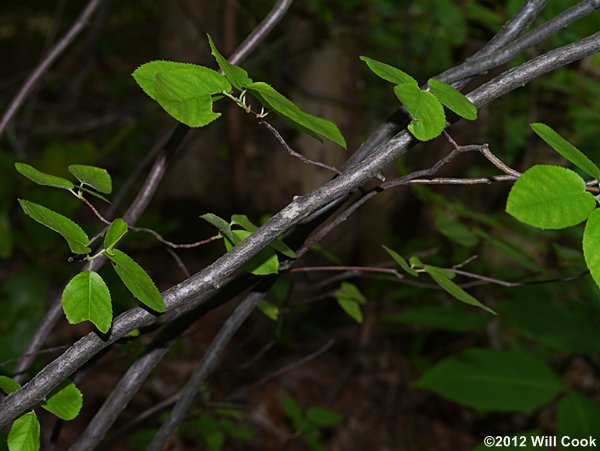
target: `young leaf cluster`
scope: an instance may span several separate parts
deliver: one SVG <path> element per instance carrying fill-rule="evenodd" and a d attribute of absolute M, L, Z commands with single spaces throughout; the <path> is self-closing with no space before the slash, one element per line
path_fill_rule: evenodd
<path fill-rule="evenodd" d="M 115 247 L 128 231 L 128 225 L 121 217 L 113 220 L 104 235 L 103 247 L 96 255 L 91 255 L 90 238 L 80 226 L 70 219 L 44 206 L 19 198 L 20 205 L 26 215 L 64 237 L 73 254 L 84 255 L 83 259 L 90 262 L 101 256 L 105 256 L 112 262 L 114 270 L 132 294 L 145 305 L 157 312 L 164 312 L 166 308 L 161 295 L 151 278 L 137 262 Z M 62 306 L 67 319 L 72 325 L 89 320 L 102 334 L 109 331 L 113 316 L 111 296 L 108 287 L 100 275 L 96 271 L 88 270 L 79 273 L 68 282 L 62 293 Z M 105 169 L 84 165 L 71 165 L 68 169 L 80 183 L 77 187 L 69 180 L 42 172 L 32 166 L 22 163 L 15 163 L 17 171 L 38 185 L 68 190 L 78 199 L 87 201 L 84 196 L 87 193 L 102 197 L 92 190 L 108 195 L 112 190 L 112 179 Z"/>
<path fill-rule="evenodd" d="M 180 122 L 191 127 L 204 127 L 222 115 L 213 111 L 213 103 L 222 97 L 227 97 L 250 114 L 252 107 L 247 102 L 247 92 L 253 95 L 263 107 L 260 113 L 253 113 L 259 118 L 266 116 L 265 107 L 290 122 L 297 128 L 321 141 L 324 137 L 346 149 L 346 142 L 337 126 L 329 120 L 307 113 L 267 83 L 253 81 L 244 69 L 228 62 L 217 49 L 212 38 L 208 35 L 211 52 L 224 75 L 204 66 L 168 61 L 153 61 L 143 64 L 134 71 L 132 75 L 137 83 L 148 96 L 157 101 L 166 112 Z M 235 95 L 236 90 L 240 95 Z"/>
<path fill-rule="evenodd" d="M 535 165 L 522 174 L 512 187 L 507 200 L 506 211 L 521 222 L 543 229 L 562 229 L 586 222 L 583 238 L 583 252 L 586 263 L 596 284 L 600 287 L 600 211 L 597 207 L 598 198 L 588 191 L 585 180 L 575 172 L 563 167 L 551 165 Z M 550 127 L 542 123 L 535 123 L 530 126 L 536 134 L 567 160 L 596 180 L 600 179 L 600 170 L 589 158 Z"/>
<path fill-rule="evenodd" d="M 495 315 L 496 312 L 483 304 L 473 296 L 464 290 L 452 280 L 457 274 L 447 269 L 425 264 L 416 256 L 411 257 L 408 261 L 396 252 L 384 245 L 383 247 L 386 251 L 399 266 L 403 270 L 408 274 L 414 277 L 418 277 L 420 273 L 425 272 L 445 291 L 458 300 L 467 304 L 481 308 Z"/>
<path fill-rule="evenodd" d="M 62 384 L 50 393 L 48 397 L 39 406 L 64 421 L 70 421 L 77 417 L 83 405 L 83 397 L 80 391 L 75 384 L 67 380 Z M 7 438 L 8 447 L 10 451 L 36 451 L 40 449 L 40 424 L 34 409 L 22 415 L 14 421 Z M 0 390 L 7 394 L 14 392 L 20 389 L 21 385 L 16 381 L 6 376 L 0 375 Z"/>
<path fill-rule="evenodd" d="M 199 217 L 218 229 L 219 233 L 219 238 L 223 239 L 226 250 L 229 251 L 236 245 L 250 236 L 258 227 L 244 215 L 232 215 L 229 223 L 225 220 L 212 213 L 208 213 Z M 281 239 L 277 239 L 269 246 L 262 250 L 255 256 L 245 263 L 243 267 L 246 271 L 256 275 L 266 275 L 279 273 L 279 261 L 277 252 L 289 258 L 296 258 L 296 253 L 284 243 Z"/>
<path fill-rule="evenodd" d="M 446 125 L 446 117 L 444 111 L 444 106 L 458 115 L 469 120 L 477 120 L 477 109 L 468 98 L 451 86 L 439 80 L 429 78 L 428 83 L 431 92 L 421 89 L 417 81 L 412 77 L 398 68 L 362 55 L 361 60 L 365 62 L 370 70 L 381 78 L 395 85 L 394 92 L 396 96 L 404 106 L 412 119 L 407 129 L 420 141 L 427 141 L 437 137 L 442 133 Z"/>

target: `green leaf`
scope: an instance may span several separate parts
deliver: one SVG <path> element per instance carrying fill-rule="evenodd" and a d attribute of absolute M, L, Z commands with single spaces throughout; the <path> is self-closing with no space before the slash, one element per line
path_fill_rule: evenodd
<path fill-rule="evenodd" d="M 247 90 L 253 93 L 257 93 L 260 100 L 265 102 L 267 106 L 273 110 L 278 114 L 318 135 L 328 139 L 334 142 L 344 148 L 346 148 L 346 143 L 344 138 L 335 124 L 329 120 L 309 114 L 303 111 L 295 104 L 266 83 L 262 82 L 255 82 L 247 86 Z"/>
<path fill-rule="evenodd" d="M 530 125 L 533 131 L 557 152 L 569 161 L 582 170 L 596 179 L 600 179 L 600 170 L 597 165 L 592 162 L 589 158 L 550 127 L 542 123 L 532 123 Z"/>
<path fill-rule="evenodd" d="M 100 275 L 93 271 L 84 271 L 72 278 L 65 288 L 62 295 L 62 306 L 68 321 L 71 324 L 77 324 L 88 320 L 94 324 L 102 333 L 106 333 L 109 329 L 112 321 L 112 310 L 110 293 L 108 288 Z"/>
<path fill-rule="evenodd" d="M 596 202 L 593 195 L 586 191 L 585 181 L 573 171 L 562 167 L 546 165 L 535 165 L 522 174 L 511 189 L 507 201 L 506 211 L 520 221 L 532 226 L 547 229 L 560 229 L 576 225 L 585 220 L 595 208 Z"/>
<path fill-rule="evenodd" d="M 588 219 L 586 225 L 583 236 L 583 252 L 586 264 L 596 284 L 600 287 L 600 209 L 595 209 Z"/>
<path fill-rule="evenodd" d="M 413 256 L 409 258 L 409 264 L 411 268 L 422 268 L 423 266 L 423 264 L 419 257 L 415 256 Z"/>
<path fill-rule="evenodd" d="M 258 227 L 253 223 L 249 219 L 246 215 L 231 215 L 231 226 L 238 225 L 242 227 L 243 229 L 253 233 Z M 280 239 L 276 239 L 270 246 L 274 249 L 282 254 L 291 258 L 296 258 L 297 254 L 290 248 Z"/>
<path fill-rule="evenodd" d="M 371 71 L 381 78 L 396 85 L 404 83 L 410 83 L 418 87 L 418 82 L 408 74 L 397 68 L 388 64 L 381 62 L 365 56 L 361 56 L 360 59 L 365 62 Z"/>
<path fill-rule="evenodd" d="M 41 407 L 63 420 L 68 421 L 72 420 L 78 416 L 83 404 L 83 397 L 80 391 L 74 383 L 67 381 L 52 392 L 46 401 L 40 405 Z"/>
<path fill-rule="evenodd" d="M 355 302 L 342 298 L 337 298 L 338 305 L 353 319 L 360 324 L 363 322 L 364 317 L 360 305 Z"/>
<path fill-rule="evenodd" d="M 457 299 L 467 304 L 479 307 L 493 314 L 497 314 L 493 310 L 483 304 L 474 297 L 468 293 L 447 277 L 442 268 L 438 268 L 430 265 L 424 265 L 425 270 L 434 280 L 440 287 Z"/>
<path fill-rule="evenodd" d="M 574 438 L 586 438 L 592 436 L 596 437 L 600 435 L 600 408 L 596 403 L 577 392 L 573 392 L 559 402 L 557 410 L 557 435 L 562 437 L 567 436 Z"/>
<path fill-rule="evenodd" d="M 78 189 L 93 196 L 102 200 L 105 202 L 110 204 L 111 203 L 107 198 L 92 190 L 84 186 L 79 186 Z"/>
<path fill-rule="evenodd" d="M 315 425 L 319 427 L 331 427 L 337 424 L 341 421 L 342 417 L 339 413 L 329 409 L 321 407 L 315 406 L 313 407 L 309 407 L 306 411 L 306 418 Z"/>
<path fill-rule="evenodd" d="M 478 240 L 475 234 L 467 227 L 462 223 L 441 213 L 437 213 L 435 220 L 435 226 L 441 234 L 460 245 L 467 247 L 471 247 L 477 244 Z"/>
<path fill-rule="evenodd" d="M 243 268 L 250 273 L 257 275 L 265 275 L 274 274 L 278 273 L 279 263 L 276 253 L 272 247 L 267 247 L 261 251 L 244 264 Z M 251 232 L 243 230 L 231 230 L 234 240 L 224 239 L 226 250 L 229 251 L 236 245 L 251 235 Z"/>
<path fill-rule="evenodd" d="M 361 308 L 366 302 L 366 298 L 355 285 L 347 282 L 343 282 L 338 290 L 334 294 L 335 298 L 342 309 L 352 318 L 359 323 L 363 323 L 363 314 Z"/>
<path fill-rule="evenodd" d="M 481 349 L 474 348 L 453 355 L 437 364 L 423 375 L 416 383 L 417 387 L 432 391 L 443 397 L 464 405 L 483 411 L 514 412 L 525 412 L 534 410 L 550 402 L 563 388 L 563 382 L 546 363 L 535 356 L 524 351 Z"/>
<path fill-rule="evenodd" d="M 406 108 L 411 117 L 412 121 L 408 126 L 409 131 L 418 139 L 422 141 L 428 141 L 440 135 L 443 131 L 446 125 L 445 114 L 442 106 L 436 97 L 429 92 L 423 91 L 417 86 L 411 83 L 404 83 L 394 87 L 394 92 L 398 98 Z"/>
<path fill-rule="evenodd" d="M 597 319 L 582 302 L 574 302 L 562 293 L 555 293 L 558 299 L 554 299 L 555 290 L 549 287 L 545 290 L 540 287 L 515 287 L 511 292 L 513 298 L 499 304 L 497 308 L 503 320 L 512 330 L 526 339 L 554 350 L 575 354 L 596 355 L 600 350 L 600 337 L 597 332 L 598 328 Z"/>
<path fill-rule="evenodd" d="M 297 431 L 305 428 L 302 427 L 305 422 L 303 417 L 302 412 L 300 407 L 295 400 L 288 395 L 286 395 L 282 402 L 283 409 L 285 413 L 292 421 Z"/>
<path fill-rule="evenodd" d="M 93 188 L 100 192 L 107 194 L 111 193 L 112 189 L 112 181 L 110 175 L 105 169 L 97 167 L 85 165 L 70 165 L 68 168 L 69 172 L 75 176 L 80 182 Z"/>
<path fill-rule="evenodd" d="M 45 207 L 27 200 L 19 199 L 20 206 L 26 214 L 39 223 L 62 235 L 66 240 L 72 252 L 76 254 L 86 254 L 92 251 L 88 246 L 89 239 L 86 233 L 82 230 L 80 226 L 68 218 Z"/>
<path fill-rule="evenodd" d="M 246 71 L 240 67 L 232 64 L 227 61 L 217 49 L 211 36 L 207 34 L 208 39 L 212 54 L 215 58 L 219 66 L 231 84 L 240 91 L 244 90 L 247 86 L 253 82 L 253 81 L 248 75 Z"/>
<path fill-rule="evenodd" d="M 264 300 L 258 302 L 257 306 L 262 313 L 270 319 L 274 321 L 278 319 L 280 311 L 278 306 Z"/>
<path fill-rule="evenodd" d="M 176 75 L 187 74 L 187 78 L 196 78 L 197 82 L 195 84 L 199 94 L 214 94 L 231 91 L 231 86 L 225 77 L 213 70 L 206 67 L 192 64 L 160 60 L 146 63 L 138 67 L 132 74 L 135 80 L 145 93 L 154 100 L 158 100 L 155 92 L 157 76 L 161 74 L 169 74 Z"/>
<path fill-rule="evenodd" d="M 472 332 L 480 329 L 490 321 L 490 317 L 478 314 L 469 310 L 454 308 L 448 308 L 440 306 L 428 306 L 417 308 L 408 308 L 397 314 L 384 316 L 383 320 L 387 322 L 400 322 L 413 325 L 457 332 Z"/>
<path fill-rule="evenodd" d="M 477 228 L 474 231 L 475 235 L 480 237 L 484 240 L 489 243 L 502 253 L 515 262 L 520 265 L 533 271 L 541 271 L 541 266 L 530 256 L 523 251 L 523 250 L 516 247 L 512 244 L 494 235 L 488 233 L 481 229 Z"/>
<path fill-rule="evenodd" d="M 128 230 L 128 225 L 122 218 L 118 218 L 113 220 L 110 226 L 105 235 L 104 240 L 104 247 L 107 252 L 111 252 L 113 247 L 121 240 Z"/>
<path fill-rule="evenodd" d="M 15 163 L 16 170 L 22 175 L 39 185 L 67 189 L 71 189 L 75 187 L 72 182 L 66 179 L 41 172 L 32 166 L 24 163 Z"/>
<path fill-rule="evenodd" d="M 9 433 L 7 440 L 9 451 L 38 451 L 40 448 L 40 425 L 35 412 L 31 411 L 21 416 L 15 420 Z"/>
<path fill-rule="evenodd" d="M 163 108 L 166 112 L 178 121 L 190 127 L 202 127 L 209 124 L 220 116 L 220 113 L 215 113 L 212 109 L 212 99 L 210 94 L 200 94 L 195 88 L 194 84 L 197 80 L 194 75 L 187 72 L 180 73 L 167 73 L 157 75 L 155 85 L 156 100 Z"/>
<path fill-rule="evenodd" d="M 234 239 L 229 223 L 223 219 L 214 214 L 210 213 L 203 214 L 199 217 L 204 220 L 218 229 L 222 236 L 227 238 L 233 243 Z"/>
<path fill-rule="evenodd" d="M 428 84 L 431 89 L 431 91 L 443 105 L 458 115 L 469 120 L 477 120 L 477 109 L 473 103 L 463 94 L 451 86 L 445 83 L 435 79 L 429 79 Z"/>
<path fill-rule="evenodd" d="M 1 390 L 8 394 L 13 392 L 16 391 L 21 388 L 21 385 L 16 381 L 6 376 L 2 375 L 0 375 L 0 390 Z"/>
<path fill-rule="evenodd" d="M 387 247 L 388 246 L 383 245 L 383 247 L 386 251 L 403 270 L 409 274 L 413 276 L 418 277 L 418 272 L 413 269 L 404 258 L 394 251 Z"/>
<path fill-rule="evenodd" d="M 191 64 L 162 61 L 154 61 L 144 64 L 134 71 L 133 76 L 145 93 L 158 102 L 163 108 L 168 113 L 177 120 L 191 127 L 202 127 L 219 117 L 220 113 L 212 112 L 212 94 L 231 91 L 231 86 L 227 79 L 217 72 L 205 67 Z"/>
<path fill-rule="evenodd" d="M 114 264 L 114 268 L 117 274 L 131 293 L 141 302 L 153 310 L 160 313 L 165 312 L 166 308 L 164 301 L 158 289 L 150 277 L 140 265 L 136 263 L 133 259 L 118 249 L 113 249 L 112 254 L 106 255 Z"/>
<path fill-rule="evenodd" d="M 231 216 L 231 225 L 239 225 L 245 230 L 252 232 L 256 231 L 258 227 L 251 221 L 249 219 L 246 215 L 240 215 L 236 214 Z"/>

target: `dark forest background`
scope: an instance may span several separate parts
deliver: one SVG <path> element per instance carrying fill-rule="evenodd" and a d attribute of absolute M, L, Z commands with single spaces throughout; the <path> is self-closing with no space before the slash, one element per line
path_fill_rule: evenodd
<path fill-rule="evenodd" d="M 533 230 L 504 213 L 509 184 L 467 187 L 405 187 L 383 193 L 367 203 L 306 256 L 301 266 L 322 265 L 371 266 L 391 264 L 382 243 L 404 255 L 418 255 L 439 266 L 452 266 L 476 255 L 468 270 L 507 281 L 555 280 L 559 282 L 507 287 L 487 282 L 468 289 L 501 314 L 497 318 L 464 306 L 424 280 L 414 284 L 351 271 L 294 273 L 281 277 L 267 299 L 280 309 L 275 322 L 258 310 L 236 336 L 218 370 L 201 389 L 202 398 L 172 443 L 175 449 L 217 449 L 298 450 L 308 446 L 294 419 L 294 407 L 322 406 L 341 415 L 335 425 L 319 428 L 317 441 L 325 450 L 458 450 L 475 448 L 485 436 L 533 430 L 554 434 L 555 405 L 524 414 L 478 412 L 412 386 L 415 380 L 438 360 L 468 348 L 525 348 L 551 363 L 568 385 L 599 401 L 600 381 L 599 291 L 585 270 L 580 250 L 581 227 L 558 232 Z M 69 163 L 103 166 L 112 174 L 116 193 L 140 165 L 148 166 L 150 149 L 175 123 L 137 87 L 130 73 L 143 62 L 162 59 L 215 66 L 205 36 L 209 32 L 223 53 L 228 56 L 273 6 L 269 0 L 188 0 L 119 2 L 105 1 L 87 29 L 44 77 L 0 142 L 0 368 L 8 375 L 47 309 L 75 271 L 61 238 L 23 216 L 15 199 L 24 197 L 71 215 L 93 235 L 101 225 L 76 199 L 35 186 L 15 173 L 14 162 L 22 160 L 48 173 L 66 176 Z M 258 79 L 266 80 L 308 111 L 336 122 L 353 150 L 399 105 L 390 88 L 367 70 L 358 57 L 364 54 L 402 68 L 421 82 L 467 58 L 482 46 L 521 5 L 521 1 L 423 0 L 298 0 L 266 41 L 242 65 Z M 208 211 L 224 217 L 244 213 L 257 223 L 284 207 L 294 195 L 305 193 L 330 179 L 331 173 L 290 158 L 269 133 L 234 106 L 223 110 L 225 120 L 188 134 L 156 196 L 139 222 L 175 242 L 191 242 L 210 237 L 215 231 L 198 217 Z M 591 158 L 599 162 L 600 58 L 596 55 L 545 76 L 480 110 L 476 123 L 459 122 L 449 133 L 460 144 L 485 143 L 510 166 L 522 171 L 537 162 L 565 163 L 528 129 L 535 120 L 551 125 Z M 0 105 L 4 108 L 25 78 L 82 9 L 82 1 L 3 1 L 0 10 Z M 120 419 L 105 449 L 143 449 L 170 406 L 138 421 L 133 421 L 178 391 L 234 306 L 224 305 L 191 328 L 162 361 Z M 80 385 L 85 399 L 80 418 L 64 426 L 58 447 L 75 439 L 148 339 L 122 343 L 101 357 Z M 126 246 L 163 290 L 186 277 L 163 245 L 145 234 L 131 235 Z M 350 154 L 328 142 L 315 147 L 314 141 L 277 120 L 273 122 L 294 148 L 312 158 L 340 167 Z M 432 165 L 452 147 L 442 138 L 418 146 L 387 171 L 389 177 Z M 63 318 L 34 364 L 38 368 L 92 328 L 86 323 L 71 327 Z M 332 296 L 342 280 L 356 284 L 367 298 L 362 325 L 347 316 Z M 600 16 L 596 13 L 564 30 L 514 63 L 547 49 L 570 43 L 600 29 Z M 468 178 L 496 173 L 489 163 L 474 153 L 452 161 L 439 175 Z M 192 274 L 223 253 L 221 241 L 177 253 Z M 136 303 L 108 270 L 116 311 L 125 311 Z M 538 23 L 576 3 L 570 0 L 550 0 Z M 123 195 L 120 211 L 134 198 L 140 178 Z M 422 308 L 433 308 L 437 321 L 418 316 Z"/>

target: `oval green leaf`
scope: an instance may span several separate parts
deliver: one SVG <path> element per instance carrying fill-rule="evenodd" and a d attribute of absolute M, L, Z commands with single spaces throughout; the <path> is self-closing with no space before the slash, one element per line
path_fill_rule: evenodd
<path fill-rule="evenodd" d="M 113 249 L 111 254 L 106 255 L 114 264 L 114 268 L 117 274 L 131 293 L 146 306 L 157 312 L 161 313 L 166 311 L 166 307 L 163 299 L 158 289 L 150 277 L 140 265 L 136 263 L 133 259 L 118 249 Z"/>
<path fill-rule="evenodd" d="M 269 302 L 265 300 L 258 301 L 257 307 L 263 314 L 273 321 L 277 321 L 279 316 L 280 310 L 278 306 Z"/>
<path fill-rule="evenodd" d="M 557 410 L 557 434 L 560 436 L 568 436 L 572 438 L 587 438 L 591 436 L 596 437 L 600 436 L 600 408 L 596 403 L 577 392 L 573 392 L 559 402 Z"/>
<path fill-rule="evenodd" d="M 335 298 L 342 309 L 352 318 L 359 323 L 363 323 L 363 315 L 361 305 L 366 304 L 366 298 L 354 284 L 346 282 L 343 282 L 338 290 L 334 294 Z"/>
<path fill-rule="evenodd" d="M 66 189 L 72 189 L 74 186 L 72 182 L 64 178 L 44 173 L 38 170 L 32 166 L 24 163 L 15 163 L 15 168 L 19 173 L 35 183 L 39 185 L 52 187 Z"/>
<path fill-rule="evenodd" d="M 202 127 L 210 123 L 219 117 L 221 113 L 215 113 L 212 109 L 212 98 L 210 94 L 203 93 L 195 88 L 196 78 L 193 74 L 186 71 L 181 71 L 177 73 L 170 72 L 157 75 L 155 82 L 155 92 L 157 101 L 169 115 L 180 122 L 190 127 Z"/>
<path fill-rule="evenodd" d="M 428 83 L 432 93 L 436 96 L 441 103 L 456 114 L 468 120 L 477 120 L 477 109 L 473 103 L 463 94 L 451 86 L 445 83 L 435 79 L 430 79 Z"/>
<path fill-rule="evenodd" d="M 72 252 L 76 254 L 86 254 L 92 251 L 88 246 L 89 239 L 86 233 L 82 230 L 80 226 L 68 218 L 45 207 L 35 203 L 25 200 L 19 199 L 20 206 L 26 214 L 39 223 L 53 230 L 63 236 L 66 240 Z"/>
<path fill-rule="evenodd" d="M 418 87 L 418 83 L 412 76 L 393 66 L 373 59 L 365 56 L 361 56 L 360 59 L 367 64 L 368 68 L 375 74 L 381 78 L 396 85 L 404 83 L 411 83 Z"/>
<path fill-rule="evenodd" d="M 409 131 L 418 139 L 422 141 L 428 141 L 440 135 L 443 131 L 446 125 L 445 114 L 442 106 L 436 97 L 429 92 L 423 91 L 417 86 L 411 83 L 404 83 L 394 87 L 394 92 L 398 98 L 406 108 L 410 115 L 412 120 L 408 127 Z"/>
<path fill-rule="evenodd" d="M 474 297 L 465 291 L 459 286 L 447 277 L 446 270 L 432 266 L 424 265 L 425 270 L 434 280 L 440 287 L 457 299 L 467 304 L 479 307 L 495 315 L 497 313 L 483 304 Z"/>
<path fill-rule="evenodd" d="M 589 158 L 550 127 L 542 123 L 532 123 L 530 125 L 533 131 L 557 152 L 573 164 L 596 179 L 600 179 L 600 170 Z"/>
<path fill-rule="evenodd" d="M 525 412 L 534 410 L 551 401 L 563 389 L 563 382 L 545 362 L 526 352 L 513 350 L 478 349 L 474 348 L 454 355 L 437 364 L 423 375 L 416 383 L 417 387 L 429 390 L 445 398 L 481 411 L 516 412 Z"/>
<path fill-rule="evenodd" d="M 325 408 L 317 406 L 312 406 L 314 407 L 309 407 L 306 411 L 306 418 L 312 423 L 318 427 L 324 428 L 327 427 L 331 427 L 337 424 L 342 420 L 342 416 L 338 412 Z"/>
<path fill-rule="evenodd" d="M 247 86 L 247 90 L 256 94 L 259 99 L 278 114 L 298 125 L 318 135 L 328 139 L 346 149 L 346 143 L 344 138 L 336 125 L 332 122 L 326 119 L 306 113 L 295 104 L 266 83 L 262 82 L 256 82 Z"/>
<path fill-rule="evenodd" d="M 249 260 L 243 266 L 244 269 L 249 272 L 256 275 L 266 275 L 278 273 L 279 261 L 274 249 L 271 247 L 267 247 Z M 224 242 L 227 251 L 229 251 L 236 245 L 251 235 L 251 232 L 243 230 L 232 230 L 231 232 L 234 240 L 233 242 L 226 238 Z"/>
<path fill-rule="evenodd" d="M 214 56 L 217 63 L 231 84 L 237 89 L 241 91 L 245 89 L 245 88 L 254 81 L 248 76 L 247 71 L 242 68 L 233 64 L 229 63 L 217 49 L 210 35 L 208 33 L 207 35 L 212 55 Z"/>
<path fill-rule="evenodd" d="M 0 390 L 1 390 L 8 394 L 13 392 L 16 391 L 21 388 L 21 385 L 16 381 L 6 376 L 2 375 L 0 375 Z"/>
<path fill-rule="evenodd" d="M 584 180 L 573 171 L 559 166 L 537 165 L 532 167 L 520 176 L 510 191 L 507 202 L 506 211 L 520 221 L 532 226 L 547 229 L 560 229 L 576 225 L 585 220 L 595 208 L 596 202 L 593 195 L 587 191 Z"/>
<path fill-rule="evenodd" d="M 99 274 L 93 271 L 85 271 L 78 274 L 68 283 L 63 292 L 62 297 L 62 306 L 68 321 L 71 324 L 77 324 L 86 321 L 90 321 L 103 333 L 108 332 L 112 321 L 112 310 L 110 293 L 107 286 Z"/>
<path fill-rule="evenodd" d="M 83 397 L 80 391 L 75 385 L 74 383 L 67 381 L 51 393 L 45 402 L 41 404 L 41 407 L 50 412 L 62 420 L 69 421 L 77 417 L 83 405 Z"/>
<path fill-rule="evenodd" d="M 7 441 L 8 447 L 10 451 L 38 451 L 40 448 L 40 425 L 35 412 L 31 411 L 21 416 L 15 420 L 8 435 Z"/>
<path fill-rule="evenodd" d="M 231 86 L 225 77 L 213 70 L 206 67 L 192 64 L 160 60 L 146 63 L 138 67 L 132 74 L 135 80 L 145 93 L 154 100 L 158 100 L 155 90 L 155 83 L 156 79 L 159 74 L 187 74 L 186 78 L 191 78 L 197 80 L 189 87 L 197 90 L 196 95 L 216 94 L 225 91 L 230 92 Z"/>
<path fill-rule="evenodd" d="M 112 181 L 110 175 L 105 169 L 93 166 L 85 165 L 70 165 L 68 168 L 69 172 L 75 176 L 80 182 L 89 186 L 102 193 L 109 194 L 112 190 Z"/>
<path fill-rule="evenodd" d="M 116 218 L 111 224 L 105 235 L 104 240 L 104 247 L 107 252 L 111 252 L 113 248 L 123 237 L 127 233 L 128 229 L 128 225 L 122 218 Z"/>
<path fill-rule="evenodd" d="M 596 284 L 600 287 L 600 209 L 595 209 L 588 219 L 585 228 L 583 236 L 583 252 L 586 264 Z"/>

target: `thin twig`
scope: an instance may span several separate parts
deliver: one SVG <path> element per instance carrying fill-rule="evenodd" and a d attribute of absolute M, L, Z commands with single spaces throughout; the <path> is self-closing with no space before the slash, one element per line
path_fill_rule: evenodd
<path fill-rule="evenodd" d="M 160 242 L 171 248 L 176 249 L 188 249 L 198 247 L 209 243 L 216 240 L 220 239 L 220 236 L 216 235 L 206 239 L 191 243 L 177 244 L 165 239 L 157 232 L 149 228 L 141 227 L 131 227 L 130 225 L 129 229 L 134 232 L 141 232 L 150 234 L 154 237 Z"/>
<path fill-rule="evenodd" d="M 83 197 L 79 197 L 91 210 L 98 219 L 105 224 L 110 226 L 111 222 L 109 221 L 101 215 L 93 205 L 86 198 L 82 196 Z"/>
<path fill-rule="evenodd" d="M 286 373 L 304 365 L 310 361 L 318 357 L 330 349 L 336 341 L 332 338 L 322 346 L 313 352 L 296 361 L 292 362 L 265 376 L 256 382 L 239 389 L 228 398 L 234 400 L 244 393 L 263 385 L 271 380 L 281 376 Z"/>
<path fill-rule="evenodd" d="M 75 21 L 67 33 L 54 46 L 26 80 L 10 103 L 8 107 L 0 120 L 0 137 L 3 134 L 8 124 L 41 78 L 57 59 L 69 46 L 79 34 L 88 24 L 91 17 L 103 0 L 90 0 L 86 7 Z"/>
<path fill-rule="evenodd" d="M 339 175 L 341 172 L 334 167 L 321 162 L 316 161 L 302 155 L 292 149 L 285 140 L 280 134 L 270 123 L 263 119 L 259 119 L 259 124 L 264 126 L 268 130 L 269 130 L 284 148 L 290 155 L 301 160 L 302 161 L 307 164 L 316 166 L 324 168 L 329 170 Z"/>
<path fill-rule="evenodd" d="M 496 156 L 490 151 L 488 144 L 484 144 L 481 149 L 481 153 L 496 167 L 506 174 L 514 177 L 515 179 L 520 177 L 523 174 L 511 168 L 503 162 Z"/>
<path fill-rule="evenodd" d="M 184 263 L 181 259 L 176 253 L 175 251 L 169 248 L 166 248 L 167 252 L 169 253 L 176 263 L 186 278 L 189 278 L 191 275 L 189 271 Z"/>
<path fill-rule="evenodd" d="M 407 182 L 406 184 L 425 185 L 466 185 L 489 184 L 497 182 L 507 182 L 516 180 L 515 176 L 501 175 L 499 176 L 495 176 L 475 178 L 445 178 L 423 179 L 414 179 Z"/>
<path fill-rule="evenodd" d="M 310 266 L 308 267 L 299 267 L 293 268 L 288 271 L 292 273 L 307 272 L 340 271 L 368 272 L 373 273 L 379 273 L 390 274 L 394 276 L 399 279 L 403 279 L 405 277 L 395 269 L 391 268 L 376 267 L 366 266 Z"/>

